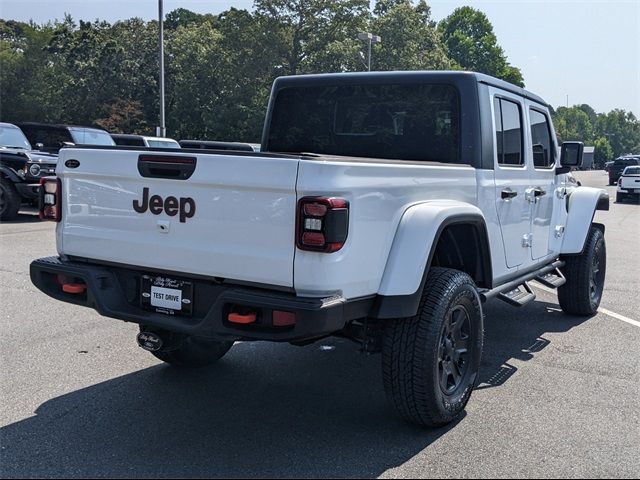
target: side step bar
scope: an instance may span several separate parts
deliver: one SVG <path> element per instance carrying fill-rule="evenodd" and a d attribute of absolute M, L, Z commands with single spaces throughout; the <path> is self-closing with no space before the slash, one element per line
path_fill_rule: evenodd
<path fill-rule="evenodd" d="M 534 280 L 549 288 L 554 289 L 558 288 L 566 283 L 566 279 L 562 273 L 557 269 L 543 275 L 539 275 L 534 278 Z"/>
<path fill-rule="evenodd" d="M 558 260 L 548 265 L 542 268 L 525 274 L 507 283 L 494 288 L 490 290 L 480 291 L 479 293 L 483 302 L 489 299 L 496 297 L 512 305 L 519 306 L 525 305 L 535 299 L 535 295 L 526 281 L 535 280 L 550 288 L 556 288 L 564 284 L 566 280 L 558 270 L 565 265 L 564 261 Z"/>
<path fill-rule="evenodd" d="M 502 300 L 511 305 L 518 307 L 523 306 L 535 300 L 536 296 L 535 294 L 527 282 L 523 282 L 522 284 L 511 290 L 506 292 L 499 293 L 497 296 L 498 299 Z"/>

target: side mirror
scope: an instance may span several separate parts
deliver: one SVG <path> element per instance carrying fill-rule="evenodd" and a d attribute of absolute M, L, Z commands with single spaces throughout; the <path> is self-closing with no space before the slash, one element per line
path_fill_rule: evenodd
<path fill-rule="evenodd" d="M 42 151 L 44 150 L 44 144 L 42 143 L 36 143 L 35 146 L 37 150 Z"/>
<path fill-rule="evenodd" d="M 563 142 L 561 147 L 560 164 L 562 168 L 569 168 L 573 167 L 580 168 L 583 162 L 583 154 L 584 146 L 583 142 L 571 141 L 567 142 Z"/>

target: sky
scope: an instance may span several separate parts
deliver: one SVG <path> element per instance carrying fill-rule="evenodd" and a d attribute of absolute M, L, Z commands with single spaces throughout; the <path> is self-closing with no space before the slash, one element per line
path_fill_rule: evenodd
<path fill-rule="evenodd" d="M 434 20 L 441 20 L 458 7 L 468 5 L 484 12 L 493 24 L 497 37 L 511 64 L 521 69 L 527 89 L 541 96 L 555 107 L 569 105 L 588 103 L 598 112 L 606 112 L 618 107 L 633 111 L 636 116 L 640 116 L 640 0 L 512 0 L 428 0 Z M 68 12 L 74 19 L 115 21 L 136 16 L 148 20 L 157 17 L 157 0 L 0 0 L 0 18 L 42 23 L 61 18 Z M 180 7 L 201 13 L 219 13 L 230 7 L 252 9 L 253 0 L 164 0 L 165 13 Z"/>

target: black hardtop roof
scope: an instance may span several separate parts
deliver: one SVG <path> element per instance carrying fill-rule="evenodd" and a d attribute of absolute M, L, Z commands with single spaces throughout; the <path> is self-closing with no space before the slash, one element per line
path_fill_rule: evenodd
<path fill-rule="evenodd" d="M 341 85 L 363 83 L 370 84 L 374 83 L 415 82 L 423 82 L 434 81 L 441 82 L 472 81 L 485 84 L 511 92 L 546 106 L 550 105 L 539 96 L 521 87 L 497 78 L 485 74 L 468 71 L 446 71 L 426 70 L 424 71 L 404 71 L 370 72 L 336 73 L 301 75 L 278 77 L 274 84 L 274 89 L 305 85 L 314 86 L 337 84 Z"/>
<path fill-rule="evenodd" d="M 71 128 L 77 128 L 102 131 L 107 131 L 103 129 L 98 127 L 85 126 L 81 125 L 65 124 L 56 124 L 41 122 L 16 122 L 15 126 L 16 125 L 20 127 L 25 126 L 31 126 L 47 128 L 64 128 L 62 129 Z"/>

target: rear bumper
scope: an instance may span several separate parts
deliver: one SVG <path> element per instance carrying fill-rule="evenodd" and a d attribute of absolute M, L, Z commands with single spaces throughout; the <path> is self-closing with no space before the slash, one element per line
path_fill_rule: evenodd
<path fill-rule="evenodd" d="M 265 289 L 222 284 L 214 279 L 209 280 L 186 278 L 194 283 L 193 316 L 169 315 L 144 309 L 140 302 L 140 277 L 147 272 L 135 269 L 63 260 L 55 256 L 32 261 L 30 268 L 30 274 L 33 284 L 44 293 L 58 300 L 95 309 L 101 315 L 147 326 L 205 338 L 231 340 L 263 340 L 292 342 L 309 340 L 339 332 L 351 321 L 366 317 L 373 304 L 374 297 L 370 297 L 348 301 L 341 297 L 319 298 L 298 297 L 294 294 Z M 248 325 L 238 325 L 228 322 L 227 317 L 231 309 L 239 306 L 250 308 L 258 312 L 258 322 Z M 60 274 L 86 284 L 87 290 L 80 294 L 64 293 L 58 279 Z M 276 327 L 272 325 L 272 314 L 274 310 L 296 313 L 296 324 L 288 327 Z"/>

